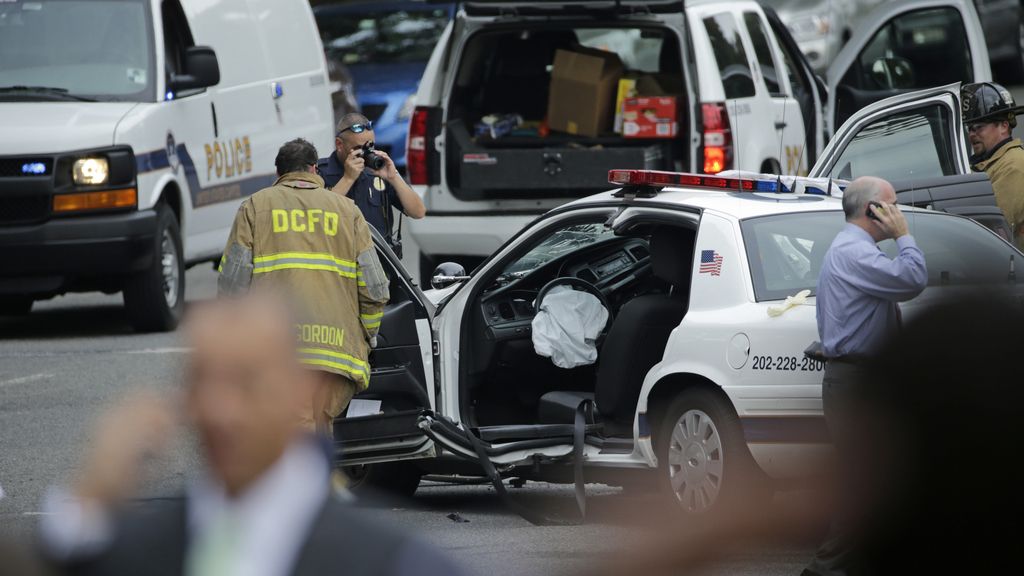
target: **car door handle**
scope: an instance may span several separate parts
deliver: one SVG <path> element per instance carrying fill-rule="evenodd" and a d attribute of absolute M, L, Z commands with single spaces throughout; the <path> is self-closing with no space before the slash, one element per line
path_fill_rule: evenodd
<path fill-rule="evenodd" d="M 775 129 L 778 130 L 782 130 L 786 128 L 788 123 L 784 122 L 775 122 Z"/>

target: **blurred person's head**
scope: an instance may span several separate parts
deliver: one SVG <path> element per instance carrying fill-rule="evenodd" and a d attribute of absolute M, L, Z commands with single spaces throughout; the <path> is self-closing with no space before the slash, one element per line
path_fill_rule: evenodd
<path fill-rule="evenodd" d="M 346 113 L 339 121 L 336 128 L 336 138 L 335 143 L 339 159 L 344 160 L 352 151 L 362 147 L 367 143 L 373 143 L 375 137 L 372 128 L 372 124 L 367 117 L 359 113 Z"/>
<path fill-rule="evenodd" d="M 222 481 L 229 493 L 238 493 L 273 464 L 300 432 L 296 415 L 302 402 L 309 397 L 310 373 L 301 367 L 295 353 L 293 322 L 287 305 L 282 299 L 266 294 L 254 294 L 238 299 L 225 299 L 193 308 L 186 324 L 186 335 L 193 349 L 188 362 L 186 402 L 188 415 L 198 433 L 210 471 Z"/>
<path fill-rule="evenodd" d="M 867 212 L 870 202 L 877 202 L 890 205 L 895 204 L 897 200 L 895 191 L 891 184 L 885 180 L 877 177 L 863 176 L 850 183 L 843 194 L 842 203 L 846 221 L 861 227 L 878 243 L 887 237 L 884 232 L 868 217 Z"/>
<path fill-rule="evenodd" d="M 298 138 L 284 144 L 279 150 L 275 160 L 278 177 L 293 172 L 306 172 L 315 173 L 318 160 L 316 148 L 305 139 Z"/>
<path fill-rule="evenodd" d="M 1000 299 L 998 286 L 984 293 L 959 297 L 957 302 L 937 306 L 911 321 L 869 366 L 869 372 L 858 392 L 859 448 L 853 452 L 869 490 L 861 536 L 866 573 L 927 573 L 931 572 L 998 573 L 1013 565 L 1024 505 L 1024 470 L 1018 462 L 1022 435 L 1017 416 L 1024 399 L 1019 360 L 1021 352 L 1020 327 L 1024 321 L 1024 311 L 1016 301 Z"/>

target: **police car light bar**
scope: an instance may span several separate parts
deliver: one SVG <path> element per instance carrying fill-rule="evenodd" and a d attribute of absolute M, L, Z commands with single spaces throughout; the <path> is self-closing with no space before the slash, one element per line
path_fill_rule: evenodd
<path fill-rule="evenodd" d="M 608 179 L 610 183 L 624 186 L 647 187 L 655 188 L 669 186 L 699 187 L 727 191 L 760 192 L 789 192 L 783 186 L 780 190 L 778 179 L 754 179 L 732 178 L 717 176 L 659 171 L 615 169 L 609 171 Z"/>

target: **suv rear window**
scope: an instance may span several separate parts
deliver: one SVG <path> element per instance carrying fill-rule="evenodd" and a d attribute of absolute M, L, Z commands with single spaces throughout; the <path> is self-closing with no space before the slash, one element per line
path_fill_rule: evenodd
<path fill-rule="evenodd" d="M 842 211 L 814 212 L 755 218 L 743 221 L 741 225 L 757 301 L 781 300 L 805 289 L 815 291 L 824 256 L 835 237 L 845 224 Z M 1006 283 L 1009 277 L 1011 256 L 1021 257 L 1018 252 L 979 224 L 966 218 L 933 213 L 908 212 L 907 217 L 911 232 L 925 256 L 929 277 L 929 286 L 946 285 L 973 285 Z M 878 245 L 890 257 L 896 257 L 897 249 L 894 241 L 888 240 Z"/>
<path fill-rule="evenodd" d="M 666 73 L 682 80 L 681 55 L 677 38 L 665 28 L 604 27 L 567 26 L 558 28 L 546 27 L 534 29 L 507 29 L 481 32 L 471 37 L 463 52 L 449 104 L 448 119 L 461 118 L 473 123 L 486 114 L 505 113 L 520 114 L 524 119 L 539 121 L 546 116 L 552 67 L 557 49 L 573 51 L 581 46 L 606 50 L 618 54 L 627 70 L 649 73 Z"/>
<path fill-rule="evenodd" d="M 755 87 L 748 57 L 742 42 L 737 21 L 731 13 L 723 13 L 708 17 L 703 20 L 722 79 L 726 99 L 750 97 L 755 96 Z"/>

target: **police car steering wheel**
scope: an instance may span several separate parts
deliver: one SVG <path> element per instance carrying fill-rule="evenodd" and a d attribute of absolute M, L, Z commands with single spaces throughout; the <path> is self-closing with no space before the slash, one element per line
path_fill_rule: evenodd
<path fill-rule="evenodd" d="M 589 293 L 596 297 L 608 313 L 608 318 L 604 327 L 601 332 L 602 336 L 607 333 L 613 321 L 614 315 L 612 308 L 606 296 L 601 290 L 591 283 L 576 277 L 567 276 L 556 278 L 550 281 L 541 288 L 535 300 L 535 310 L 539 312 L 544 298 L 554 287 L 566 285 L 581 291 Z"/>

